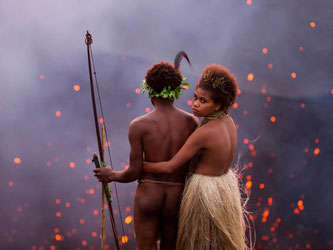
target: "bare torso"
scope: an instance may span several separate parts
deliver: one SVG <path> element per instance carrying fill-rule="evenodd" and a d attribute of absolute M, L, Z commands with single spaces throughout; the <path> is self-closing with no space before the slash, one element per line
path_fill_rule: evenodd
<path fill-rule="evenodd" d="M 237 131 L 233 121 L 229 116 L 228 118 L 213 120 L 201 127 L 201 130 L 206 130 L 202 134 L 202 140 L 205 141 L 203 146 L 197 153 L 199 160 L 198 164 L 195 170 L 195 173 L 213 176 L 217 176 L 225 174 L 229 169 L 234 158 L 237 146 Z"/>
<path fill-rule="evenodd" d="M 139 249 L 156 249 L 156 241 L 159 234 L 161 238 L 160 249 L 174 249 L 176 241 L 178 219 L 177 218 L 182 193 L 184 186 L 156 183 L 139 182 L 136 192 L 134 210 L 135 226 Z M 193 116 L 173 106 L 158 108 L 146 115 L 136 119 L 134 122 L 138 124 L 141 129 L 138 130 L 141 136 L 142 149 L 144 153 L 144 160 L 154 162 L 167 161 L 171 159 L 185 143 L 187 139 L 197 127 L 197 122 Z M 151 180 L 160 182 L 175 183 L 184 183 L 185 178 L 187 171 L 186 162 L 184 165 L 172 174 L 155 174 L 144 172 L 141 173 L 140 180 Z"/>

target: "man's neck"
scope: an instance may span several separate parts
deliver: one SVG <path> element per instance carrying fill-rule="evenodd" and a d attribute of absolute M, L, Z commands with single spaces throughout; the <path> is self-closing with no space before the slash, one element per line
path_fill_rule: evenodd
<path fill-rule="evenodd" d="M 151 99 L 153 106 L 154 104 L 155 109 L 162 110 L 174 109 L 173 102 L 168 99 L 157 98 L 153 98 Z"/>

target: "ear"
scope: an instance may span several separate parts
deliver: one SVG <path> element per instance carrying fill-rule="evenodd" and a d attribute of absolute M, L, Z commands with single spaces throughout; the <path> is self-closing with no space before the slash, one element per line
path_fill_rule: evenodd
<path fill-rule="evenodd" d="M 214 110 L 217 111 L 221 109 L 222 104 L 220 103 L 214 103 Z"/>

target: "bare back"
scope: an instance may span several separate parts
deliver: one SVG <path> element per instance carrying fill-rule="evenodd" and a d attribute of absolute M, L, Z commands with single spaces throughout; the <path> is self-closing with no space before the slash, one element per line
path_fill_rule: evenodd
<path fill-rule="evenodd" d="M 141 118 L 140 122 L 144 123 L 146 131 L 143 135 L 142 140 L 144 155 L 144 161 L 154 162 L 167 161 L 171 159 L 176 154 L 196 128 L 197 124 L 194 117 L 188 113 L 174 107 L 167 111 L 155 110 L 152 112 Z M 144 173 L 142 174 L 142 178 L 146 178 L 163 181 L 178 182 L 183 182 L 187 171 L 185 166 L 178 171 L 171 175 L 167 175 Z"/>
<path fill-rule="evenodd" d="M 237 131 L 233 121 L 230 117 L 227 118 L 214 120 L 208 123 L 202 127 L 196 132 L 201 133 L 202 138 L 205 142 L 204 143 L 204 147 L 197 153 L 199 157 L 199 161 L 195 172 L 199 174 L 209 175 L 214 176 L 218 176 L 226 173 L 229 169 L 232 162 L 233 161 L 237 146 Z"/>

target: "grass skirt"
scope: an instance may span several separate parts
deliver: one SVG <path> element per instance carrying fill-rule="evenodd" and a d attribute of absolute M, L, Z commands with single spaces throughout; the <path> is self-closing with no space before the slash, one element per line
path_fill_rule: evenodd
<path fill-rule="evenodd" d="M 177 242 L 176 250 L 204 250 L 208 249 L 231 250 L 240 250 L 247 249 L 245 241 L 245 225 L 243 212 L 243 208 L 241 204 L 241 197 L 238 184 L 238 178 L 231 169 L 227 174 L 220 176 L 209 176 L 198 174 L 191 174 L 190 178 L 186 182 L 180 209 Z"/>

